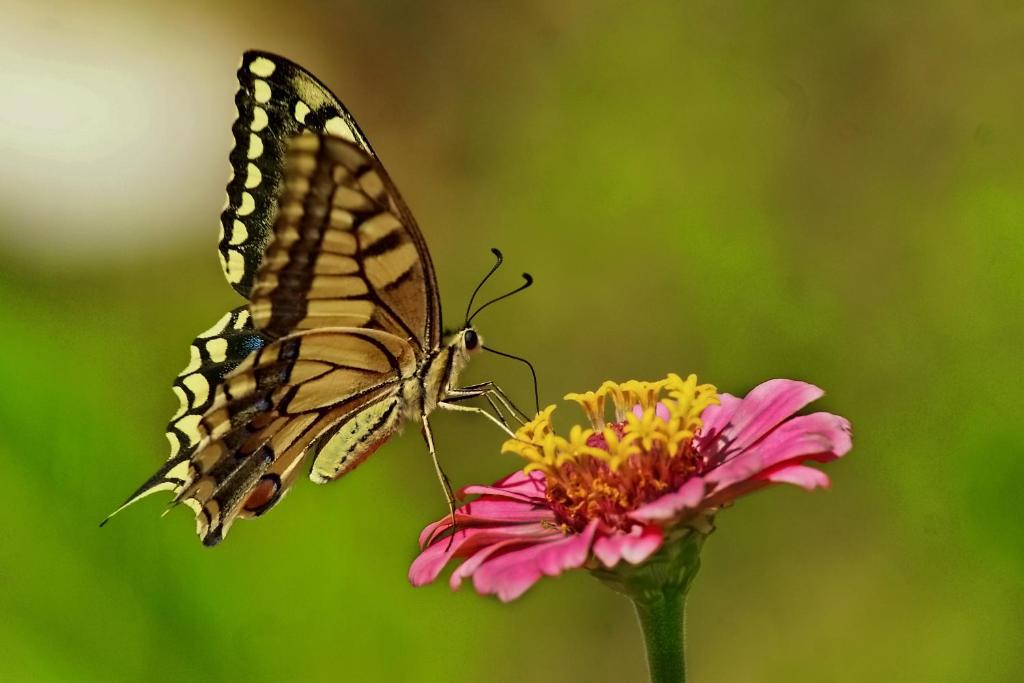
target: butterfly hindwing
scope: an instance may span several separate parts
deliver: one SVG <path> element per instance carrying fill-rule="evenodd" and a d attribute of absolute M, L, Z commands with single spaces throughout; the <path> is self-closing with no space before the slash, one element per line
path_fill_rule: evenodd
<path fill-rule="evenodd" d="M 260 515 L 277 502 L 296 476 L 300 462 L 308 451 L 324 444 L 335 428 L 368 406 L 400 397 L 402 382 L 414 374 L 417 366 L 414 349 L 403 339 L 377 330 L 331 328 L 301 332 L 275 341 L 251 355 L 217 387 L 212 403 L 196 427 L 202 438 L 194 450 L 175 502 L 186 502 L 196 512 L 198 533 L 206 544 L 212 545 L 220 541 L 236 517 Z"/>
<path fill-rule="evenodd" d="M 175 379 L 172 388 L 179 401 L 179 408 L 168 423 L 166 435 L 170 444 L 170 455 L 162 467 L 134 493 L 118 510 L 150 494 L 164 490 L 179 491 L 188 477 L 188 462 L 200 438 L 198 426 L 203 415 L 213 402 L 215 389 L 231 371 L 237 367 L 251 354 L 266 345 L 267 339 L 253 327 L 248 308 L 243 306 L 226 313 L 211 327 L 197 336 L 190 346 L 190 361 Z"/>
<path fill-rule="evenodd" d="M 322 442 L 310 470 L 310 479 L 317 483 L 325 483 L 340 478 L 360 464 L 400 428 L 402 419 L 401 395 L 388 394 L 350 414 L 322 437 Z"/>
<path fill-rule="evenodd" d="M 190 347 L 190 361 L 174 381 L 172 388 L 179 400 L 180 407 L 168 424 L 167 435 L 171 445 L 171 458 L 194 447 L 199 439 L 197 428 L 200 419 L 212 403 L 215 389 L 229 372 L 233 370 L 249 355 L 266 345 L 268 339 L 254 329 L 248 308 L 244 306 L 235 309 L 222 316 L 213 326 L 196 337 Z"/>
<path fill-rule="evenodd" d="M 272 339 L 299 330 L 333 326 L 364 327 L 386 331 L 410 340 L 422 351 L 433 348 L 437 340 L 440 312 L 433 269 L 413 219 L 395 208 L 404 205 L 377 160 L 348 140 L 307 131 L 291 139 L 287 148 L 277 221 L 250 296 L 254 325 Z"/>
<path fill-rule="evenodd" d="M 348 140 L 370 155 L 374 152 L 351 115 L 334 94 L 310 73 L 287 59 L 266 52 L 250 51 L 245 53 L 237 74 L 239 86 L 235 99 L 238 117 L 233 126 L 234 146 L 229 156 L 233 175 L 227 187 L 227 204 L 221 215 L 222 234 L 218 247 L 225 276 L 236 290 L 247 298 L 268 240 L 276 211 L 276 203 L 286 141 L 300 130 L 328 133 Z"/>

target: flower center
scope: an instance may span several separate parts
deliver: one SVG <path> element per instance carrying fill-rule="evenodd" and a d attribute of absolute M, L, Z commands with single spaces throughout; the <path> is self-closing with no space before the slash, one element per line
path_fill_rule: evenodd
<path fill-rule="evenodd" d="M 698 385 L 695 374 L 685 379 L 671 373 L 666 379 L 655 382 L 630 381 L 622 383 L 606 382 L 596 391 L 564 396 L 580 405 L 590 421 L 590 427 L 572 426 L 568 438 L 557 435 L 550 420 L 555 405 L 547 407 L 503 445 L 503 452 L 516 453 L 529 461 L 524 471 L 540 470 L 545 474 L 547 498 L 561 524 L 578 532 L 595 518 L 609 527 L 627 530 L 634 524 L 627 515 L 633 510 L 680 486 L 704 465 L 692 446 L 692 440 L 702 426 L 701 413 L 710 405 L 719 403 L 715 387 L 709 384 Z M 613 421 L 606 421 L 606 403 L 610 396 L 616 415 Z"/>

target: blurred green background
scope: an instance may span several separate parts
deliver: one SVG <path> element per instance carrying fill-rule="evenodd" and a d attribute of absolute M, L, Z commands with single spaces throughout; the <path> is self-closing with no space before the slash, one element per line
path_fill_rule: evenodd
<path fill-rule="evenodd" d="M 230 141 L 236 66 L 243 49 L 258 47 L 284 54 L 319 75 L 353 110 L 417 216 L 431 246 L 452 325 L 497 245 L 508 255 L 502 285 L 529 269 L 538 285 L 477 319 L 490 343 L 533 358 L 541 375 L 542 403 L 616 379 L 691 372 L 736 394 L 769 377 L 801 377 L 829 391 L 819 406 L 851 418 L 856 449 L 829 469 L 834 490 L 810 496 L 790 487 L 759 494 L 720 514 L 689 604 L 689 666 L 694 681 L 1007 681 L 1024 679 L 1024 545 L 1019 487 L 1024 479 L 1021 339 L 1024 334 L 1024 3 L 1008 0 L 886 4 L 849 2 L 532 2 L 516 3 L 183 2 L 143 5 L 4 0 L 0 34 L 0 465 L 4 513 L 0 529 L 0 679 L 6 681 L 220 680 L 631 681 L 644 679 L 642 647 L 630 605 L 581 572 L 545 581 L 510 606 L 441 584 L 414 591 L 405 581 L 419 529 L 446 511 L 425 448 L 412 428 L 343 482 L 319 488 L 301 479 L 285 504 L 257 522 L 242 522 L 215 551 L 199 545 L 187 509 L 159 519 L 164 500 L 148 499 L 100 530 L 95 525 L 165 458 L 164 424 L 177 405 L 169 389 L 194 335 L 240 302 L 222 278 L 215 249 Z M 484 421 L 450 413 L 434 419 L 443 461 L 456 484 L 492 481 L 520 464 L 498 453 L 500 434 Z M 495 378 L 528 404 L 528 377 L 513 363 L 486 356 L 470 367 L 466 381 Z"/>

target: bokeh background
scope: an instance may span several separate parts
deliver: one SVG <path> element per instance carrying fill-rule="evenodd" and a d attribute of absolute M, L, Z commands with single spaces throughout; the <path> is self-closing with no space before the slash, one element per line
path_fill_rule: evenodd
<path fill-rule="evenodd" d="M 756 495 L 720 515 L 689 604 L 689 666 L 695 681 L 1008 681 L 1024 679 L 1024 547 L 1020 488 L 1024 479 L 1021 340 L 1024 335 L 1024 3 L 1008 0 L 886 4 L 851 2 L 446 2 L 44 3 L 4 0 L 0 25 L 0 358 L 0 679 L 7 681 L 219 680 L 631 681 L 644 679 L 642 646 L 629 603 L 581 573 L 544 581 L 513 605 L 439 585 L 413 590 L 405 580 L 420 528 L 446 511 L 416 429 L 385 447 L 352 477 L 322 488 L 301 480 L 286 502 L 260 521 L 241 523 L 215 551 L 200 547 L 187 509 L 159 518 L 163 500 L 149 498 L 101 530 L 95 525 L 165 458 L 163 426 L 177 404 L 169 389 L 194 335 L 240 301 L 222 279 L 215 248 L 227 166 L 237 59 L 250 46 L 282 53 L 318 74 L 353 110 L 424 227 L 452 324 L 497 245 L 508 255 L 502 285 L 529 269 L 538 285 L 477 320 L 490 343 L 532 357 L 540 373 L 542 403 L 616 379 L 691 372 L 735 394 L 778 375 L 813 381 L 829 391 L 820 407 L 848 416 L 855 427 L 855 451 L 829 468 L 834 490 L 810 495 L 788 487 Z M 464 415 L 435 417 L 443 462 L 457 484 L 489 481 L 518 466 L 491 425 Z M 529 404 L 528 376 L 515 364 L 487 356 L 471 366 L 466 380 L 495 378 Z"/>

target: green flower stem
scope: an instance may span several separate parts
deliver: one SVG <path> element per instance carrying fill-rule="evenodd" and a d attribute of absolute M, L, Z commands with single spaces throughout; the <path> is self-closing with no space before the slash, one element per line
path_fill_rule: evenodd
<path fill-rule="evenodd" d="M 649 594 L 632 598 L 643 633 L 651 683 L 677 683 L 686 681 L 685 654 L 684 649 L 685 607 L 686 591 L 675 587 L 668 587 L 658 595 Z"/>
<path fill-rule="evenodd" d="M 595 561 L 589 568 L 592 574 L 610 588 L 628 597 L 634 604 L 643 633 L 651 683 L 678 683 L 685 680 L 684 625 L 684 608 L 687 594 L 700 568 L 700 553 L 704 540 L 714 530 L 711 515 L 690 521 L 693 526 L 680 530 L 668 537 L 659 551 L 638 566 L 623 561 L 610 570 Z"/>

